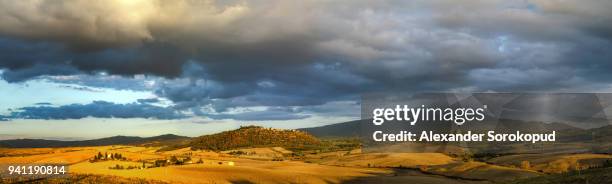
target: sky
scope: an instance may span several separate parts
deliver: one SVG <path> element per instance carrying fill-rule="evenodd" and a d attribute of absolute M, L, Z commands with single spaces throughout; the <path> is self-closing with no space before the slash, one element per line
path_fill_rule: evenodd
<path fill-rule="evenodd" d="M 27 138 L 43 138 L 69 140 L 88 139 L 117 135 L 150 136 L 168 133 L 190 136 L 208 134 L 251 124 L 282 128 L 311 127 L 360 119 L 360 94 L 377 92 L 612 92 L 612 0 L 424 0 L 402 1 L 322 0 L 300 1 L 264 0 L 118 0 L 98 1 L 76 0 L 0 0 L 0 139 Z"/>

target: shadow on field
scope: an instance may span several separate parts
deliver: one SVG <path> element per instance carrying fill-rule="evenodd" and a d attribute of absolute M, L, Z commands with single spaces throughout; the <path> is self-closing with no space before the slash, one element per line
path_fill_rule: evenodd
<path fill-rule="evenodd" d="M 391 183 L 399 183 L 428 184 L 432 183 L 439 184 L 488 184 L 491 182 L 484 180 L 469 180 L 456 177 L 452 177 L 436 175 L 429 174 L 423 173 L 415 169 L 394 169 L 392 174 L 380 174 L 372 176 L 364 177 L 360 177 L 350 180 L 345 181 L 342 183 L 354 184 L 352 183 L 358 184 L 357 183 L 361 184 L 364 183 L 368 184 Z"/>

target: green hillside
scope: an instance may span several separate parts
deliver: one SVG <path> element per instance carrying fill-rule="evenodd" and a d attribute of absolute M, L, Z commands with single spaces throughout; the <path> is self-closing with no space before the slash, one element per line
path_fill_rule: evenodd
<path fill-rule="evenodd" d="M 217 134 L 200 136 L 200 137 L 193 138 L 189 145 L 195 150 L 203 149 L 204 150 L 209 150 L 220 151 L 238 148 L 257 147 L 268 147 L 277 146 L 289 149 L 296 149 L 298 150 L 307 149 L 311 147 L 320 145 L 320 141 L 313 136 L 305 132 L 297 130 L 286 130 L 258 127 L 260 126 L 245 126 L 235 130 L 222 132 Z"/>

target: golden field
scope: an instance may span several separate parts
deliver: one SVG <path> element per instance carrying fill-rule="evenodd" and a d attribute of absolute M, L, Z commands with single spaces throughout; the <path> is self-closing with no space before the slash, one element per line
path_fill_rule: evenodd
<path fill-rule="evenodd" d="M 148 181 L 155 183 L 319 183 L 400 183 L 408 182 L 415 183 L 495 183 L 540 176 L 549 173 L 546 167 L 571 160 L 578 163 L 597 159 L 612 159 L 610 155 L 586 154 L 559 155 L 514 155 L 497 157 L 484 162 L 464 160 L 439 153 L 363 153 L 358 149 L 347 151 L 337 151 L 321 153 L 310 153 L 298 157 L 292 156 L 293 152 L 280 147 L 248 148 L 218 152 L 195 150 L 185 148 L 169 151 L 158 151 L 159 147 L 149 147 L 116 145 L 112 146 L 55 148 L 10 149 L 6 148 L 0 149 L 0 164 L 27 163 L 59 163 L 70 164 L 69 173 L 81 183 L 94 183 L 116 181 L 120 183 L 144 183 Z M 191 159 L 179 165 L 170 164 L 158 167 L 153 167 L 155 161 L 167 161 L 175 157 L 180 159 L 187 156 Z M 121 154 L 123 159 L 91 161 L 98 153 Z M 530 168 L 520 168 L 523 160 L 531 162 Z M 120 165 L 123 169 L 112 169 Z"/>
<path fill-rule="evenodd" d="M 70 164 L 69 172 L 75 174 L 86 174 L 105 175 L 156 180 L 172 183 L 229 183 L 243 181 L 258 183 L 336 183 L 353 178 L 385 173 L 389 173 L 389 170 L 377 168 L 352 168 L 311 164 L 298 161 L 265 161 L 235 157 L 222 153 L 202 151 L 192 151 L 188 149 L 184 149 L 165 152 L 155 152 L 156 148 L 151 148 L 127 146 L 102 146 L 98 147 L 31 149 L 2 149 L 0 152 L 8 156 L 0 158 L 0 163 L 8 164 L 13 163 L 61 163 Z M 181 165 L 174 165 L 163 167 L 124 170 L 108 169 L 116 165 L 129 166 L 141 166 L 140 160 L 165 159 L 175 155 L 181 155 L 190 153 L 194 160 L 202 159 L 204 163 L 196 163 Z M 88 161 L 99 152 L 120 153 L 128 160 L 116 160 L 93 162 Z M 235 165 L 228 165 L 232 161 Z"/>

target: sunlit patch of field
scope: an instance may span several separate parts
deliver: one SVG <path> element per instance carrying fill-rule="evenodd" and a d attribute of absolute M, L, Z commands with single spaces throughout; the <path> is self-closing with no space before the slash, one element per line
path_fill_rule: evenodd
<path fill-rule="evenodd" d="M 50 152 L 37 154 L 27 154 L 5 157 L 0 157 L 0 163 L 57 163 L 72 164 L 88 160 L 90 158 L 96 153 L 97 153 L 96 149 L 86 148 L 79 148 L 75 149 L 54 149 Z M 27 149 L 19 149 L 18 152 L 26 152 Z"/>
<path fill-rule="evenodd" d="M 226 183 L 241 182 L 264 183 L 316 183 L 373 182 L 382 181 L 395 182 L 410 181 L 432 183 L 474 183 L 503 182 L 521 178 L 534 177 L 561 169 L 571 170 L 572 163 L 585 163 L 596 164 L 603 160 L 612 159 L 612 155 L 592 154 L 542 154 L 508 155 L 490 159 L 486 162 L 467 161 L 440 153 L 363 153 L 359 150 L 327 152 L 325 153 L 309 152 L 300 157 L 299 161 L 292 161 L 292 152 L 279 147 L 238 149 L 222 152 L 203 151 L 186 148 L 169 151 L 159 151 L 159 147 L 113 146 L 57 148 L 16 149 L 0 149 L 4 156 L 0 158 L 0 163 L 61 163 L 70 164 L 69 172 L 85 176 L 113 176 L 123 178 L 132 178 L 173 183 Z M 172 165 L 153 168 L 155 161 L 168 162 L 172 157 L 185 158 L 190 156 L 191 160 L 184 165 Z M 89 160 L 99 153 L 120 154 L 127 159 L 115 160 Z M 284 159 L 269 160 L 259 158 L 283 157 Z M 127 169 L 110 169 L 118 165 Z M 241 154 L 229 154 L 234 151 L 241 151 Z M 524 160 L 529 162 L 526 167 Z M 204 163 L 196 162 L 200 160 Z"/>
<path fill-rule="evenodd" d="M 190 149 L 185 149 L 166 152 L 153 152 L 153 148 L 122 146 L 101 146 L 99 147 L 80 147 L 56 149 L 32 149 L 41 154 L 9 157 L 0 157 L 0 163 L 70 163 L 69 172 L 74 174 L 100 176 L 115 176 L 123 178 L 136 178 L 174 183 L 225 183 L 242 182 L 265 183 L 338 183 L 360 177 L 366 177 L 393 172 L 389 169 L 372 168 L 341 167 L 315 164 L 296 161 L 266 161 L 242 158 L 206 151 L 194 151 Z M 137 168 L 143 164 L 142 160 L 163 160 L 174 155 L 184 155 L 190 154 L 193 160 L 203 159 L 203 163 L 180 165 L 173 165 L 164 167 L 146 168 Z M 128 159 L 122 161 L 116 160 L 89 162 L 91 158 L 100 153 L 119 153 Z M 279 148 L 254 149 L 261 152 L 271 151 L 277 153 L 287 151 Z M 137 169 L 110 169 L 118 165 L 126 168 L 131 166 Z M 20 149 L 13 152 L 27 153 L 27 149 Z M 151 166 L 151 162 L 145 162 L 146 167 Z"/>
<path fill-rule="evenodd" d="M 203 164 L 194 164 L 143 169 L 121 170 L 107 169 L 116 165 L 129 166 L 137 166 L 141 163 L 136 162 L 116 161 L 96 162 L 94 163 L 84 162 L 73 165 L 69 172 L 85 174 L 102 174 L 126 177 L 135 177 L 147 179 L 152 179 L 175 183 L 177 182 L 188 183 L 228 183 L 242 181 L 258 183 L 338 183 L 342 181 L 357 177 L 372 176 L 370 175 L 391 172 L 383 169 L 363 168 L 351 168 L 319 165 L 288 161 L 280 162 L 260 161 L 244 159 L 234 159 L 235 166 L 228 165 L 229 160 L 205 160 Z"/>
<path fill-rule="evenodd" d="M 190 149 L 192 148 L 188 147 L 185 147 L 187 148 L 183 148 L 169 151 L 158 152 L 154 152 L 157 154 L 172 155 L 177 155 L 193 152 L 198 152 Z"/>
<path fill-rule="evenodd" d="M 207 158 L 229 157 L 231 155 L 211 151 L 201 150 L 193 150 L 189 147 L 186 148 L 184 148 L 170 151 L 156 152 L 155 154 L 166 156 L 181 155 L 190 154 L 194 157 Z"/>
<path fill-rule="evenodd" d="M 131 160 L 142 160 L 163 158 L 165 157 L 154 153 L 142 152 L 142 148 L 127 146 L 101 146 L 97 147 L 82 147 L 60 148 L 35 148 L 3 149 L 4 157 L 0 157 L 0 163 L 55 163 L 72 164 L 87 161 L 95 155 L 99 153 L 105 154 L 106 153 L 119 153 Z"/>
<path fill-rule="evenodd" d="M 55 148 L 0 148 L 0 155 L 3 156 L 22 156 L 29 155 L 46 154 L 55 152 L 55 151 L 59 149 Z"/>
<path fill-rule="evenodd" d="M 100 149 L 104 149 L 106 147 L 68 147 L 66 148 L 0 148 L 0 157 L 4 157 L 25 156 L 38 155 L 45 154 L 60 153 L 77 151 L 90 150 Z"/>
<path fill-rule="evenodd" d="M 112 148 L 113 150 L 117 150 L 121 151 L 137 153 L 150 154 L 156 154 L 157 150 L 161 148 L 159 147 L 145 147 L 127 146 L 117 146 L 116 148 Z"/>
<path fill-rule="evenodd" d="M 285 149 L 281 147 L 265 147 L 261 148 L 251 148 L 239 149 L 224 151 L 220 153 L 223 153 L 242 158 L 258 159 L 267 160 L 271 160 L 279 158 L 282 158 L 293 153 L 293 152 Z M 236 153 L 240 153 L 241 154 L 236 154 Z M 234 153 L 233 155 L 231 154 Z"/>
<path fill-rule="evenodd" d="M 470 161 L 468 162 L 459 162 L 451 164 L 440 166 L 435 166 L 430 168 L 424 169 L 427 173 L 428 172 L 441 175 L 448 176 L 458 177 L 466 179 L 487 180 L 498 182 L 501 181 L 508 181 L 516 179 L 524 178 L 533 177 L 541 175 L 540 173 L 534 171 L 517 168 L 506 167 L 488 164 L 487 163 Z"/>
<path fill-rule="evenodd" d="M 324 157 L 320 163 L 326 165 L 352 166 L 359 167 L 416 167 L 422 165 L 443 165 L 451 163 L 455 160 L 454 159 L 446 155 L 439 153 L 375 153 L 353 154 L 350 152 L 344 152 L 344 155 L 337 153 L 334 155 L 330 155 L 326 158 Z"/>
<path fill-rule="evenodd" d="M 98 183 L 119 183 L 128 184 L 132 183 L 143 184 L 166 184 L 167 182 L 156 180 L 150 180 L 139 178 L 129 178 L 107 175 L 80 174 L 71 174 L 65 177 L 61 177 L 47 178 L 43 180 L 38 180 L 30 178 L 24 177 L 8 178 L 4 178 L 0 179 L 0 183 L 33 183 L 56 184 L 79 183 L 85 183 L 89 184 Z"/>
<path fill-rule="evenodd" d="M 460 179 L 439 175 L 424 174 L 424 173 L 415 170 L 405 169 L 396 169 L 393 174 L 389 175 L 383 175 L 375 177 L 363 177 L 352 180 L 346 181 L 343 183 L 369 184 L 392 183 L 404 183 L 427 184 L 492 184 L 492 182 L 485 180 L 474 180 Z"/>

